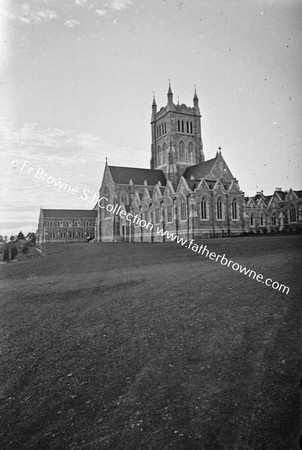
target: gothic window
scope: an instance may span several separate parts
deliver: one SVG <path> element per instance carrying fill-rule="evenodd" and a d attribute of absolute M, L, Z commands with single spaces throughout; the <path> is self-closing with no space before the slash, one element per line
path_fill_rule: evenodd
<path fill-rule="evenodd" d="M 295 222 L 297 221 L 296 216 L 296 210 L 294 206 L 291 206 L 289 210 L 290 223 L 291 222 Z"/>
<path fill-rule="evenodd" d="M 250 217 L 250 226 L 254 226 L 254 216 L 253 213 Z"/>
<path fill-rule="evenodd" d="M 217 218 L 218 220 L 222 220 L 222 202 L 220 198 L 217 201 L 217 206 L 216 204 L 217 210 Z"/>
<path fill-rule="evenodd" d="M 192 162 L 193 164 L 194 160 L 194 155 L 193 144 L 190 142 L 188 145 L 188 156 L 189 162 Z"/>
<path fill-rule="evenodd" d="M 180 204 L 180 219 L 182 220 L 186 220 L 187 216 L 187 207 L 186 202 L 184 198 L 182 198 Z"/>
<path fill-rule="evenodd" d="M 167 222 L 172 222 L 173 218 L 173 207 L 170 201 L 167 206 Z"/>
<path fill-rule="evenodd" d="M 186 125 L 186 130 L 188 134 L 189 132 L 189 123 L 187 120 Z"/>
<path fill-rule="evenodd" d="M 277 225 L 277 220 L 276 215 L 274 212 L 272 215 L 272 225 L 275 225 L 273 226 Z"/>
<path fill-rule="evenodd" d="M 167 161 L 167 145 L 168 144 L 164 143 L 163 148 L 163 163 L 164 165 Z"/>
<path fill-rule="evenodd" d="M 181 131 L 180 126 L 180 120 L 178 120 L 178 132 L 180 132 Z"/>
<path fill-rule="evenodd" d="M 167 133 L 166 128 L 166 121 L 164 124 L 164 133 L 166 134 Z"/>
<path fill-rule="evenodd" d="M 179 146 L 179 159 L 180 161 L 184 161 L 185 159 L 184 144 L 184 142 L 182 141 L 180 141 Z"/>
<path fill-rule="evenodd" d="M 238 210 L 237 203 L 236 199 L 233 199 L 232 204 L 232 218 L 233 220 L 237 220 L 238 218 Z"/>
<path fill-rule="evenodd" d="M 160 223 L 160 208 L 158 205 L 155 210 L 155 223 Z"/>
<path fill-rule="evenodd" d="M 262 214 L 261 213 L 260 220 L 260 226 L 263 226 L 264 224 L 264 218 Z"/>
<path fill-rule="evenodd" d="M 148 224 L 149 220 L 149 215 L 148 211 L 145 211 L 144 215 L 144 219 Z"/>
<path fill-rule="evenodd" d="M 190 122 L 190 133 L 193 134 L 193 124 L 194 123 Z"/>
<path fill-rule="evenodd" d="M 128 205 L 128 197 L 126 193 L 122 193 L 121 199 L 121 203 L 125 205 L 125 206 Z"/>
<path fill-rule="evenodd" d="M 200 207 L 200 215 L 201 219 L 205 220 L 206 218 L 207 220 L 207 204 L 205 199 L 204 198 L 201 200 Z"/>
<path fill-rule="evenodd" d="M 181 124 L 181 131 L 184 132 L 184 122 L 182 119 Z"/>
<path fill-rule="evenodd" d="M 162 147 L 158 146 L 158 150 L 157 155 L 158 165 L 161 165 L 162 164 L 161 157 L 161 148 Z"/>

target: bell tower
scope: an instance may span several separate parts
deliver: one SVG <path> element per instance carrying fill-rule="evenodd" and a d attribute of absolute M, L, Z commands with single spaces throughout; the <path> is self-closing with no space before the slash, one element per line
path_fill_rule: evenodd
<path fill-rule="evenodd" d="M 204 161 L 203 145 L 201 134 L 201 117 L 197 93 L 195 88 L 193 100 L 193 107 L 189 107 L 184 104 L 174 104 L 173 99 L 173 93 L 169 82 L 167 97 L 167 105 L 163 107 L 158 111 L 154 95 L 153 97 L 151 123 L 151 134 L 152 138 L 151 151 L 151 169 L 159 169 L 163 170 L 169 180 L 173 183 L 177 183 L 187 167 L 192 166 Z"/>

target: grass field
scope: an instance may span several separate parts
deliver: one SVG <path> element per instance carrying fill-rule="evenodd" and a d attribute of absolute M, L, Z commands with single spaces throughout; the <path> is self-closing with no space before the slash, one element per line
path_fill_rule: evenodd
<path fill-rule="evenodd" d="M 289 450 L 299 448 L 300 377 L 301 257 L 302 239 L 299 235 L 207 240 L 208 248 L 291 288 L 289 294 L 283 294 L 176 244 L 63 244 L 46 247 L 45 256 L 13 264 L 0 265 L 2 281 L 0 308 L 1 312 L 0 371 L 0 449 L 32 449 L 254 449 Z"/>

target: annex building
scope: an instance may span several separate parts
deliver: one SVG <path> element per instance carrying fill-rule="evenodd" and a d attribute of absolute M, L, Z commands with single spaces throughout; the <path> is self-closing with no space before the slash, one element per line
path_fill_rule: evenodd
<path fill-rule="evenodd" d="M 165 231 L 189 238 L 232 236 L 253 232 L 266 233 L 285 231 L 294 231 L 302 229 L 302 191 L 290 190 L 286 192 L 278 187 L 271 196 L 265 196 L 262 191 L 251 197 L 245 197 L 236 179 L 225 161 L 219 148 L 214 159 L 205 160 L 201 128 L 201 117 L 198 97 L 195 89 L 192 107 L 174 103 L 170 83 L 167 95 L 167 104 L 158 110 L 155 99 L 153 98 L 151 121 L 151 133 L 152 139 L 150 169 L 113 166 L 106 164 L 99 194 L 99 199 L 93 210 L 59 210 L 41 209 L 38 230 L 38 242 L 66 242 L 83 240 L 94 237 L 96 242 L 111 242 L 122 240 L 133 242 L 161 242 L 166 240 Z"/>

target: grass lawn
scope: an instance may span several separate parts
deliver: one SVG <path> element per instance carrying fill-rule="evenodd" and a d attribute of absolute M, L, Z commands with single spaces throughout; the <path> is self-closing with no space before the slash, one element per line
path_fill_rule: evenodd
<path fill-rule="evenodd" d="M 0 449 L 222 449 L 289 450 L 299 448 L 300 377 L 301 258 L 302 238 L 298 236 L 267 237 L 204 240 L 209 249 L 290 287 L 289 295 L 283 294 L 176 244 L 62 244 L 45 247 L 45 256 L 0 266 L 2 282 L 0 306 Z"/>

